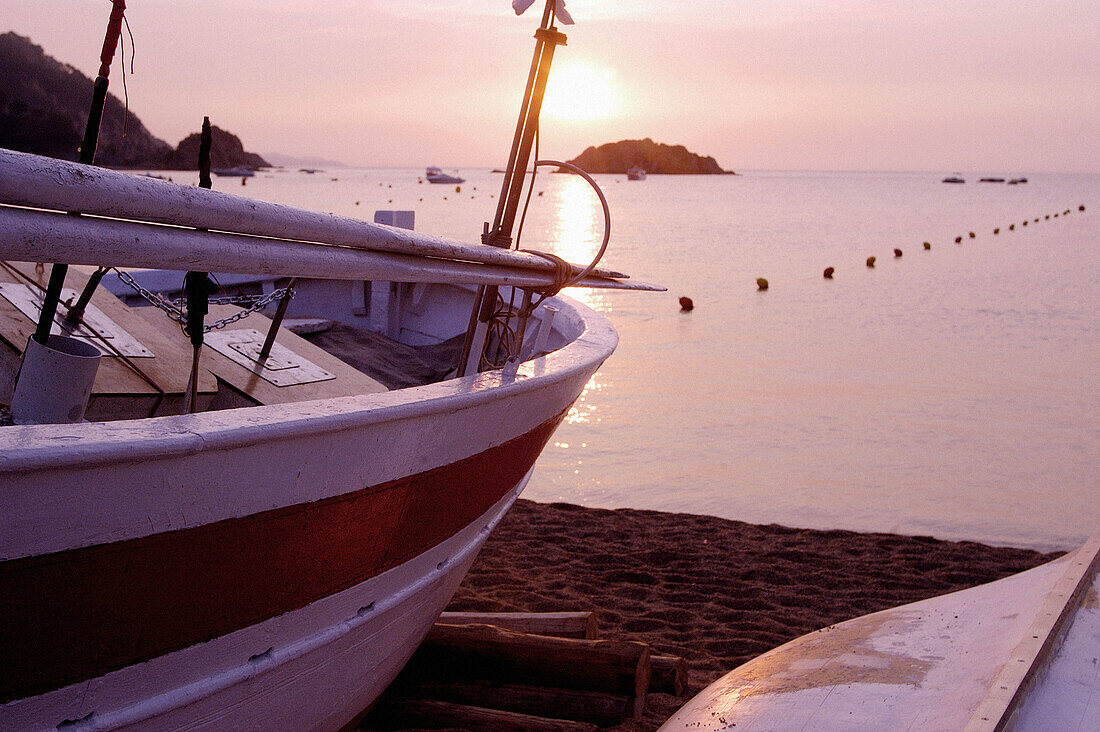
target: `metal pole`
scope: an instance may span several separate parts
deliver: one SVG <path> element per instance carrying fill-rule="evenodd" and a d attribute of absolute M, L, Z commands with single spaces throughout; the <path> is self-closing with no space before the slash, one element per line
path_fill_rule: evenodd
<path fill-rule="evenodd" d="M 482 236 L 483 243 L 509 249 L 512 242 L 511 236 L 538 123 L 545 88 L 556 45 L 566 45 L 566 36 L 553 26 L 553 12 L 554 0 L 547 0 L 541 24 L 535 34 L 536 44 L 524 97 L 521 107 L 507 169 L 505 173 L 493 228 Z M 474 362 L 471 351 L 484 347 L 477 336 L 491 317 L 498 290 L 497 286 L 489 286 L 480 291 L 475 299 L 473 311 L 477 316 L 468 329 L 458 367 L 458 376 L 464 376 L 468 370 L 467 364 Z"/>
<path fill-rule="evenodd" d="M 215 288 L 207 272 L 189 271 L 185 276 L 185 290 L 187 310 L 187 320 L 186 329 L 193 347 L 193 358 L 184 408 L 185 413 L 194 412 L 197 404 L 200 356 L 204 337 L 204 322 L 209 306 L 209 296 Z M 212 142 L 212 133 L 209 117 L 204 117 L 200 136 L 199 159 L 199 188 L 211 189 L 212 184 L 210 176 L 210 153 Z"/>
<path fill-rule="evenodd" d="M 125 0 L 112 0 L 113 6 L 100 55 L 101 65 L 93 87 L 93 95 L 83 140 L 80 150 L 79 163 L 92 164 L 94 160 L 102 116 L 107 94 L 110 65 L 119 40 L 125 8 Z M 33 337 L 36 342 L 45 346 L 47 341 L 61 296 L 67 271 L 67 264 L 53 264 L 37 327 Z"/>

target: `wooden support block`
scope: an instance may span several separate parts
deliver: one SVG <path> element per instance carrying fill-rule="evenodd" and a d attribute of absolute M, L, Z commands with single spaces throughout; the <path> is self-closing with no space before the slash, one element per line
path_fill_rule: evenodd
<path fill-rule="evenodd" d="M 604 727 L 620 724 L 634 713 L 634 699 L 624 694 L 529 686 L 490 681 L 473 680 L 456 682 L 444 682 L 426 681 L 414 687 L 399 687 L 403 697 L 433 700 L 520 713 L 540 717 L 558 718 L 591 723 Z"/>
<path fill-rule="evenodd" d="M 681 656 L 651 655 L 651 682 L 649 691 L 655 693 L 665 693 L 681 696 L 687 691 L 687 669 L 685 661 Z"/>
<path fill-rule="evenodd" d="M 597 637 L 597 621 L 594 613 L 589 611 L 582 612 L 545 612 L 541 613 L 519 612 L 490 613 L 474 612 L 443 612 L 437 622 L 454 625 L 475 624 L 488 624 L 514 631 L 547 636 L 593 640 Z"/>
<path fill-rule="evenodd" d="M 435 624 L 413 658 L 433 669 L 449 669 L 463 679 L 484 678 L 507 682 L 621 693 L 643 700 L 649 686 L 651 671 L 649 646 L 641 642 L 560 638 L 520 633 L 489 625 L 457 625 Z"/>
<path fill-rule="evenodd" d="M 592 724 L 581 722 L 544 718 L 510 712 L 428 700 L 382 700 L 360 728 L 385 730 L 412 729 L 463 729 L 469 732 L 596 732 L 598 728 Z"/>

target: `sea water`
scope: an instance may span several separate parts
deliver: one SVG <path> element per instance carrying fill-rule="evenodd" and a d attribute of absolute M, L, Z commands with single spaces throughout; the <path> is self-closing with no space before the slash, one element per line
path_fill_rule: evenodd
<path fill-rule="evenodd" d="M 915 534 L 1048 549 L 1073 547 L 1100 529 L 1100 246 L 1100 175 L 1029 175 L 1027 184 L 983 183 L 972 173 L 964 185 L 942 184 L 943 173 L 747 172 L 736 176 L 651 176 L 637 183 L 615 175 L 595 176 L 610 204 L 612 236 L 604 264 L 669 288 L 667 293 L 573 290 L 572 295 L 609 317 L 621 335 L 618 350 L 590 382 L 539 461 L 525 496 L 536 500 L 710 514 L 749 522 Z M 461 186 L 423 184 L 421 169 L 333 169 L 316 173 L 263 171 L 242 187 L 237 179 L 215 179 L 216 188 L 273 201 L 372 220 L 375 209 L 415 210 L 417 230 L 474 242 L 495 212 L 502 176 L 487 170 L 461 170 Z M 519 246 L 550 251 L 582 263 L 597 249 L 604 226 L 599 200 L 576 175 L 539 174 Z M 691 313 L 679 310 L 681 295 L 695 301 Z M 987 172 L 1011 177 L 1027 171 Z"/>

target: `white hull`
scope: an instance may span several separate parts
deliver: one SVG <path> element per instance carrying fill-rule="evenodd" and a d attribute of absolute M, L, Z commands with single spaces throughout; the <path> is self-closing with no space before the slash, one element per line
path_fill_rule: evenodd
<path fill-rule="evenodd" d="M 452 596 L 487 538 L 526 483 L 527 477 L 485 515 L 451 539 L 408 562 L 366 582 L 301 609 L 199 645 L 40 696 L 6 705 L 0 715 L 5 729 L 50 729 L 63 720 L 82 720 L 80 730 L 226 730 L 336 730 L 367 708 L 396 676 Z"/>
<path fill-rule="evenodd" d="M 1096 668 L 1100 650 L 1100 537 L 1094 537 L 1084 547 L 1055 561 L 999 581 L 850 620 L 791 641 L 735 669 L 692 699 L 661 728 L 667 732 L 711 730 L 966 730 L 973 732 L 1000 730 L 1080 731 L 1100 729 L 1100 677 Z"/>
<path fill-rule="evenodd" d="M 543 444 L 616 342 L 609 323 L 585 307 L 561 299 L 554 327 L 561 349 L 521 365 L 514 376 L 498 371 L 408 389 L 316 401 L 118 422 L 0 427 L 0 482 L 6 488 L 0 524 L 0 580 L 11 614 L 0 629 L 9 700 L 0 706 L 0 729 L 48 729 L 78 719 L 89 729 L 336 729 L 364 710 L 395 676 L 457 587 L 489 531 L 518 495 Z"/>

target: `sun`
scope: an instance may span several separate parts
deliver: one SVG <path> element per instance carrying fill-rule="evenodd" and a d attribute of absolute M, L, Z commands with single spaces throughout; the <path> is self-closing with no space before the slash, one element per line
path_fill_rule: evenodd
<path fill-rule="evenodd" d="M 614 76 L 609 69 L 598 68 L 588 64 L 566 62 L 552 67 L 542 107 L 542 117 L 571 121 L 591 120 L 610 116 L 616 107 Z"/>

